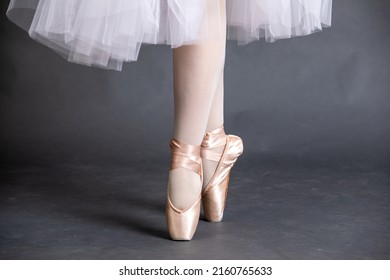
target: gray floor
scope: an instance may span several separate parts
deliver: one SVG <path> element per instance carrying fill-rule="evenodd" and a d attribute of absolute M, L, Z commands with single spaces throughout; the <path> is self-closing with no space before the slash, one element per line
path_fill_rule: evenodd
<path fill-rule="evenodd" d="M 370 164 L 334 164 L 253 158 L 247 157 L 238 161 L 232 172 L 226 212 L 222 223 L 212 224 L 205 221 L 202 216 L 193 240 L 189 242 L 171 241 L 166 231 L 164 209 L 168 167 L 168 158 L 146 159 L 140 162 L 112 165 L 92 164 L 59 164 L 55 166 L 19 166 L 2 168 L 1 207 L 0 225 L 1 229 L 0 259 L 390 259 L 390 174 L 388 169 Z"/>

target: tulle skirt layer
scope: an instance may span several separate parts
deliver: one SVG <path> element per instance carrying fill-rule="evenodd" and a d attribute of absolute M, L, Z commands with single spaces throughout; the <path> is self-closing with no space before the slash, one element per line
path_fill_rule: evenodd
<path fill-rule="evenodd" d="M 272 42 L 281 39 L 307 35 L 331 26 L 332 0 L 11 0 L 7 12 L 8 18 L 22 28 L 29 32 L 30 37 L 48 46 L 63 56 L 69 61 L 87 65 L 117 70 L 121 70 L 123 62 L 137 60 L 142 44 L 167 44 L 173 48 L 191 44 L 199 44 L 207 40 L 220 38 L 222 31 L 227 31 L 227 39 L 237 41 L 240 46 L 263 38 L 267 42 Z M 226 16 L 226 22 L 221 20 L 221 16 Z M 223 6 L 226 2 L 225 10 Z M 226 14 L 221 13 L 226 10 Z"/>

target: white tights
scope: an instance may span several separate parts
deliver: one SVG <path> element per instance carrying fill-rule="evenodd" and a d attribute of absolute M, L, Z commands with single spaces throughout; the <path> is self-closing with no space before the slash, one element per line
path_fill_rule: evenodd
<path fill-rule="evenodd" d="M 181 141 L 194 145 L 200 145 L 205 133 L 213 130 L 221 126 L 224 122 L 223 110 L 224 96 L 224 74 L 226 39 L 226 28 L 220 28 L 223 32 L 222 36 L 218 39 L 212 39 L 200 44 L 183 46 L 173 49 L 174 102 L 174 137 Z M 177 168 L 169 172 L 169 180 L 168 185 L 171 201 L 178 209 L 184 209 L 192 205 L 195 201 L 202 187 L 199 183 L 199 175 L 191 171 L 184 168 Z M 226 27 L 226 0 L 212 0 L 220 2 L 221 11 L 216 11 L 224 16 L 216 16 L 212 24 L 213 18 L 209 19 L 210 25 L 220 29 L 219 23 Z M 215 170 L 217 163 L 212 161 L 203 160 L 204 180 L 203 188 L 207 183 Z M 221 22 L 214 22 L 218 19 L 221 18 Z"/>

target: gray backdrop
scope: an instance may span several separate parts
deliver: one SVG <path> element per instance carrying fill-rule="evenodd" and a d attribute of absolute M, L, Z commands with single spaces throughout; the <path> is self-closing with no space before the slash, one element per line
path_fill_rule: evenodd
<path fill-rule="evenodd" d="M 228 41 L 225 74 L 225 129 L 227 133 L 236 134 L 243 137 L 246 157 L 258 160 L 264 158 L 279 158 L 311 162 L 344 163 L 370 162 L 380 165 L 388 164 L 390 152 L 390 109 L 389 45 L 390 41 L 390 2 L 383 0 L 335 0 L 333 4 L 333 16 L 332 27 L 308 36 L 278 41 L 274 43 L 255 42 L 243 47 L 232 41 Z M 169 46 L 143 46 L 137 62 L 127 63 L 122 72 L 107 71 L 69 63 L 49 49 L 30 39 L 27 34 L 6 19 L 5 13 L 9 1 L 1 1 L 1 81 L 0 90 L 1 164 L 44 164 L 58 162 L 76 163 L 83 162 L 125 162 L 145 156 L 156 156 L 166 160 L 169 156 L 169 140 L 173 133 L 172 52 Z"/>

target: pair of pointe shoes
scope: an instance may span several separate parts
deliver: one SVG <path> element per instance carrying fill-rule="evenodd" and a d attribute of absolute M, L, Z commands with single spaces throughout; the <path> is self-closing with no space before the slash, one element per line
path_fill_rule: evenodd
<path fill-rule="evenodd" d="M 166 219 L 168 231 L 172 240 L 191 240 L 196 230 L 200 215 L 200 202 L 202 201 L 203 208 L 206 219 L 211 222 L 219 222 L 223 219 L 223 214 L 226 204 L 226 200 L 231 169 L 236 161 L 243 151 L 243 143 L 240 137 L 233 135 L 225 135 L 224 125 L 210 132 L 206 133 L 201 144 L 197 146 L 186 143 L 175 138 L 171 138 L 170 145 L 172 156 L 170 170 L 182 167 L 186 168 L 196 173 L 200 176 L 200 184 L 203 185 L 203 173 L 202 158 L 213 161 L 218 162 L 216 169 L 214 174 L 206 186 L 199 194 L 193 205 L 185 209 L 178 209 L 172 203 L 169 197 L 169 191 L 167 192 L 166 213 Z M 224 146 L 223 152 L 215 152 L 213 149 Z"/>

